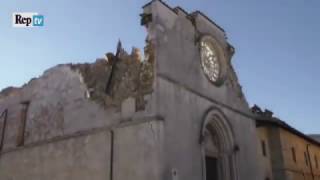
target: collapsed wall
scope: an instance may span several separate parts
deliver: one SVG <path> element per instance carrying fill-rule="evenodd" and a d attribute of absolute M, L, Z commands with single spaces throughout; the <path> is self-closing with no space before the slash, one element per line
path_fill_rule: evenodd
<path fill-rule="evenodd" d="M 64 180 L 71 179 L 90 179 L 94 180 L 109 179 L 159 179 L 160 170 L 158 165 L 162 144 L 163 126 L 161 117 L 152 114 L 151 102 L 153 97 L 154 69 L 154 50 L 151 43 L 147 42 L 143 57 L 138 49 L 133 48 L 131 55 L 122 49 L 120 42 L 115 54 L 107 53 L 105 58 L 97 59 L 94 63 L 72 64 L 59 65 L 46 71 L 39 78 L 35 78 L 19 88 L 13 87 L 6 88 L 0 92 L 0 179 L 13 179 L 17 180 L 32 179 Z"/>
<path fill-rule="evenodd" d="M 86 85 L 88 89 L 87 97 L 88 97 L 106 108 L 111 107 L 120 107 L 122 101 L 130 97 L 135 98 L 136 102 L 136 110 L 142 110 L 146 107 L 146 102 L 143 96 L 152 92 L 152 88 L 154 75 L 153 71 L 154 53 L 151 43 L 146 45 L 145 50 L 146 59 L 142 59 L 139 49 L 133 47 L 131 55 L 129 54 L 120 47 L 116 55 L 110 53 L 106 54 L 106 59 L 100 59 L 95 62 L 97 63 L 89 64 L 71 64 L 71 69 L 78 72 L 82 75 L 83 81 Z"/>
<path fill-rule="evenodd" d="M 144 58 L 138 48 L 133 48 L 131 54 L 127 53 L 121 46 L 120 41 L 116 53 L 107 53 L 105 58 L 99 58 L 94 63 L 72 64 L 67 64 L 59 65 L 48 70 L 41 76 L 32 80 L 20 88 L 10 87 L 5 89 L 0 92 L 0 115 L 6 113 L 0 117 L 0 151 L 9 151 L 21 146 L 49 140 L 53 138 L 69 135 L 94 128 L 108 127 L 117 125 L 125 118 L 130 118 L 134 113 L 143 114 L 149 114 L 148 102 L 153 91 L 154 67 L 154 51 L 151 43 L 147 42 L 144 51 Z"/>
<path fill-rule="evenodd" d="M 130 97 L 136 98 L 138 105 L 138 109 L 142 110 L 146 103 L 143 98 L 143 96 L 152 92 L 152 86 L 154 75 L 153 71 L 154 53 L 151 43 L 148 42 L 144 50 L 144 57 L 142 57 L 140 50 L 134 47 L 133 46 L 131 54 L 128 54 L 121 46 L 121 41 L 117 51 L 117 56 L 112 53 L 107 53 L 105 58 L 99 58 L 93 63 L 63 64 L 48 70 L 49 71 L 55 68 L 68 66 L 74 71 L 80 74 L 80 78 L 87 88 L 87 98 L 93 100 L 106 108 L 111 107 L 119 107 L 122 101 Z M 42 78 L 43 76 L 38 78 L 34 78 L 28 83 L 19 88 L 20 87 L 9 87 L 0 91 L 0 101 L 12 95 L 16 96 L 23 93 L 23 89 L 28 87 L 32 82 Z"/>

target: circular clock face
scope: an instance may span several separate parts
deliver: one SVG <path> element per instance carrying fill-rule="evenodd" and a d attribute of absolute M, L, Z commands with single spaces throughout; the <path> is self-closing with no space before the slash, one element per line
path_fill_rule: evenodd
<path fill-rule="evenodd" d="M 200 44 L 201 62 L 202 67 L 204 71 L 204 72 L 209 79 L 209 80 L 213 82 L 217 82 L 219 79 L 221 71 L 221 66 L 219 60 L 218 52 L 217 51 L 214 47 L 212 43 L 207 39 L 203 39 Z"/>

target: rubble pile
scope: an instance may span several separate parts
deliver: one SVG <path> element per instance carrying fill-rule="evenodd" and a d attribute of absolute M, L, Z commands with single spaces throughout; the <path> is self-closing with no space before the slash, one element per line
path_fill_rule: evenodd
<path fill-rule="evenodd" d="M 151 44 L 147 44 L 144 50 L 145 55 L 145 59 L 142 59 L 139 49 L 133 47 L 131 54 L 128 54 L 125 50 L 118 46 L 117 54 L 107 53 L 105 59 L 98 59 L 95 63 L 89 64 L 72 64 L 70 65 L 72 69 L 79 72 L 83 76 L 83 81 L 86 85 L 88 89 L 88 97 L 106 108 L 113 107 L 119 108 L 122 101 L 130 97 L 136 98 L 136 110 L 143 110 L 146 104 L 144 96 L 151 93 L 154 75 L 153 67 L 154 59 L 154 51 Z"/>

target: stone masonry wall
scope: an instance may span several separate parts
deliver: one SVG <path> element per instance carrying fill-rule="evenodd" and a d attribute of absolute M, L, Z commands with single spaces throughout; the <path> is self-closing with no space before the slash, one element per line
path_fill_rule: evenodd
<path fill-rule="evenodd" d="M 119 118 L 124 117 L 122 111 L 131 111 L 128 113 L 136 113 L 141 114 L 150 112 L 148 101 L 153 90 L 153 48 L 148 42 L 145 51 L 146 59 L 142 59 L 139 51 L 134 47 L 131 54 L 126 53 L 119 45 L 116 56 L 108 52 L 108 58 L 100 59 L 93 63 L 59 65 L 48 70 L 41 76 L 32 80 L 20 88 L 7 88 L 0 92 L 0 114 L 7 109 L 8 113 L 4 136 L 3 147 L 1 151 L 16 148 L 18 144 L 19 138 L 23 137 L 24 144 L 34 143 L 78 132 L 101 127 L 115 125 L 119 123 Z M 25 101 L 29 103 L 25 121 L 22 115 Z M 4 122 L 4 118 L 0 118 L 0 129 Z M 110 92 L 106 92 L 106 88 L 109 85 Z M 110 77 L 111 83 L 107 84 Z"/>

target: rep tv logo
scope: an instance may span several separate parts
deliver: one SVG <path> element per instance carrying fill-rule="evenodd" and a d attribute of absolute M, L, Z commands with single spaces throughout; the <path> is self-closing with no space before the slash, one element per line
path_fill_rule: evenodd
<path fill-rule="evenodd" d="M 37 13 L 31 12 L 27 12 L 21 13 L 21 12 L 19 13 L 13 13 L 12 17 L 13 27 L 37 27 L 44 26 L 44 16 Z"/>

